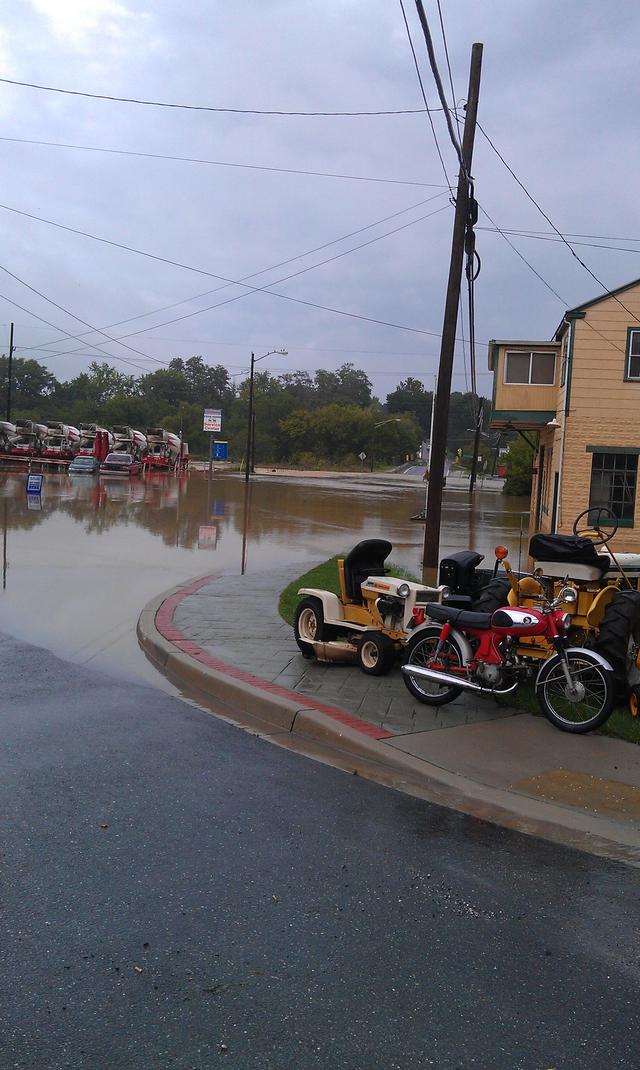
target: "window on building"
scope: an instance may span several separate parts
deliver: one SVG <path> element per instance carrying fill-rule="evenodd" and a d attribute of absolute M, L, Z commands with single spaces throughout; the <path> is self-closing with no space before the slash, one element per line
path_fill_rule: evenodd
<path fill-rule="evenodd" d="M 589 504 L 589 508 L 605 507 L 611 510 L 623 526 L 633 527 L 636 493 L 638 455 L 634 454 L 598 452 L 593 454 Z"/>
<path fill-rule="evenodd" d="M 543 352 L 507 352 L 505 360 L 505 370 L 504 383 L 509 384 L 536 385 L 553 385 L 555 380 L 555 353 Z"/>
<path fill-rule="evenodd" d="M 629 332 L 626 368 L 626 379 L 640 379 L 640 330 L 630 330 Z"/>

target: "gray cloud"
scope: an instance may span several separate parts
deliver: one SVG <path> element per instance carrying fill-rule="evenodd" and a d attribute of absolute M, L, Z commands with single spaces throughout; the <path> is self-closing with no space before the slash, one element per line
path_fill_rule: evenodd
<path fill-rule="evenodd" d="M 334 110 L 419 107 L 421 100 L 399 6 L 379 0 L 327 0 L 322 4 L 281 0 L 208 5 L 75 0 L 9 3 L 0 52 L 5 77 L 92 92 L 234 107 Z M 465 97 L 471 42 L 480 39 L 485 45 L 480 121 L 555 223 L 565 231 L 640 238 L 635 177 L 639 158 L 634 123 L 638 108 L 634 46 L 640 19 L 636 4 L 498 2 L 478 3 L 443 4 L 457 97 Z M 429 197 L 429 189 L 226 168 L 2 142 L 2 203 L 233 279 L 249 275 Z M 235 116 L 159 109 L 45 93 L 1 85 L 2 135 L 229 161 L 440 183 L 444 180 L 425 116 L 348 119 Z M 383 327 L 254 293 L 213 311 L 137 336 L 128 343 L 161 361 L 195 352 L 236 372 L 246 365 L 251 348 L 286 346 L 290 357 L 273 359 L 272 369 L 334 367 L 348 359 L 367 370 L 381 398 L 407 373 L 430 381 L 437 363 L 438 339 Z M 217 282 L 3 212 L 3 265 L 96 327 L 137 315 L 215 288 Z M 449 210 L 275 288 L 296 298 L 436 332 L 441 328 L 452 218 Z M 483 268 L 477 287 L 477 336 L 549 336 L 564 309 L 496 234 L 478 232 Z M 549 229 L 479 134 L 474 167 L 478 200 L 502 227 Z M 571 306 L 593 296 L 599 289 L 563 246 L 514 236 L 511 240 Z M 638 255 L 586 248 L 578 251 L 608 287 L 640 276 Z M 0 272 L 0 292 L 75 335 L 82 327 Z M 1 321 L 15 320 L 17 345 L 28 348 L 51 341 L 57 334 L 2 299 Z M 77 356 L 52 357 L 48 364 L 62 379 L 75 374 L 97 355 L 87 347 Z M 229 290 L 121 329 L 139 330 L 234 294 Z M 407 5 L 430 102 L 437 102 L 412 6 Z M 258 286 L 356 243 L 350 242 L 255 280 Z M 439 114 L 435 123 L 449 174 L 455 176 L 455 159 Z M 94 336 L 109 353 L 149 368 L 158 366 Z M 464 387 L 462 353 L 458 354 L 454 386 Z M 479 370 L 485 373 L 485 349 L 479 351 Z M 434 36 L 445 68 L 434 14 Z"/>

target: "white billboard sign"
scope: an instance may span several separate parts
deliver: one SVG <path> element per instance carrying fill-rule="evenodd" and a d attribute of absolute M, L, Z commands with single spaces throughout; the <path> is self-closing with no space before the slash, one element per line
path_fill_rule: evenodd
<path fill-rule="evenodd" d="M 203 430 L 206 432 L 220 432 L 222 428 L 222 410 L 216 409 L 204 409 Z"/>

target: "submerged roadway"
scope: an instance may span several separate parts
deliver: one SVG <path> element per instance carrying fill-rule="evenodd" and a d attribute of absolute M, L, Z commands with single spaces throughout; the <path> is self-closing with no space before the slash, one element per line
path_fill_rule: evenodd
<path fill-rule="evenodd" d="M 159 690 L 60 660 L 47 651 L 5 636 L 0 645 L 2 673 L 1 725 L 2 901 L 0 1067 L 24 1070 L 210 1070 L 222 1066 L 236 1070 L 471 1070 L 638 1070 L 640 976 L 638 870 L 509 832 L 365 781 L 272 745 Z"/>

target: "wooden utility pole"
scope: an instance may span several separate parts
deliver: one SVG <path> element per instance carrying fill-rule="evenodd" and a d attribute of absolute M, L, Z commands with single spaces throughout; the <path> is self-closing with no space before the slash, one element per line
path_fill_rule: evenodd
<path fill-rule="evenodd" d="M 6 406 L 6 419 L 9 423 L 11 419 L 12 385 L 12 368 L 13 364 L 14 338 L 14 325 L 13 321 L 10 325 L 10 340 L 8 362 L 7 391 Z"/>
<path fill-rule="evenodd" d="M 434 584 L 437 580 L 443 487 L 451 385 L 463 261 L 465 249 L 464 243 L 469 205 L 469 177 L 471 172 L 479 93 L 483 45 L 476 42 L 472 47 L 469 83 L 462 147 L 462 165 L 459 172 L 449 274 L 442 335 L 436 396 L 434 400 L 435 412 L 430 458 L 422 574 L 424 583 Z"/>
<path fill-rule="evenodd" d="M 483 398 L 476 396 L 477 408 L 475 415 L 475 421 L 473 451 L 472 464 L 470 473 L 469 492 L 472 495 L 477 477 L 478 456 L 480 444 L 480 438 L 483 422 Z"/>

